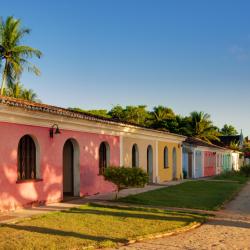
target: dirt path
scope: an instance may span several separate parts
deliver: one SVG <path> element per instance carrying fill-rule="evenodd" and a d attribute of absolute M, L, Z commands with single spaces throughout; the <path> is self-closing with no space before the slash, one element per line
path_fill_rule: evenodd
<path fill-rule="evenodd" d="M 155 250 L 166 249 L 170 250 L 181 249 L 221 249 L 225 250 L 234 249 L 250 249 L 250 183 L 248 183 L 236 198 L 227 205 L 225 209 L 218 213 L 218 215 L 202 226 L 194 230 L 178 235 L 132 244 L 128 246 L 119 248 L 122 250 L 142 249 L 147 250 Z"/>

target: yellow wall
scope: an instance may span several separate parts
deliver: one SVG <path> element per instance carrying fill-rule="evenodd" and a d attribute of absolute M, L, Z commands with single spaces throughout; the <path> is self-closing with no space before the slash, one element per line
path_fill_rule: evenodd
<path fill-rule="evenodd" d="M 135 137 L 129 137 L 123 136 L 123 165 L 126 167 L 132 167 L 132 148 L 134 144 L 137 144 L 139 153 L 139 166 L 145 171 L 147 171 L 147 149 L 148 145 L 151 145 L 153 149 L 153 182 L 160 182 L 171 181 L 173 178 L 173 157 L 172 155 L 174 146 L 176 148 L 177 172 L 176 176 L 178 180 L 182 174 L 182 153 L 181 142 L 169 142 L 166 138 L 166 141 L 158 141 L 152 136 L 153 140 L 147 139 L 143 139 Z M 164 149 L 166 145 L 168 148 L 168 160 L 169 164 L 168 168 L 164 168 Z M 158 146 L 156 151 L 156 145 Z"/>
<path fill-rule="evenodd" d="M 153 150 L 153 179 L 155 182 L 156 172 L 156 163 L 155 165 L 156 157 L 156 142 L 153 140 L 141 139 L 134 137 L 123 137 L 123 165 L 126 167 L 131 167 L 132 165 L 132 148 L 134 144 L 137 144 L 138 148 L 139 156 L 139 167 L 143 169 L 143 170 L 147 172 L 147 148 L 150 144 L 151 145 Z"/>
<path fill-rule="evenodd" d="M 174 146 L 176 148 L 177 162 L 177 178 L 179 179 L 182 174 L 182 165 L 181 167 L 182 161 L 182 150 L 180 146 L 180 143 L 175 143 L 159 141 L 158 144 L 158 170 L 159 180 L 160 182 L 169 181 L 173 179 L 173 157 L 172 155 Z M 168 148 L 168 168 L 164 168 L 164 149 L 166 145 Z M 178 146 L 179 144 L 179 148 Z"/>

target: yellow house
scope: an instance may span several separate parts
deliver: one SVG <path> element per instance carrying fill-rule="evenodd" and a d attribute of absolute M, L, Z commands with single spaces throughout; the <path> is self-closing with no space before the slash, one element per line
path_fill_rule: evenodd
<path fill-rule="evenodd" d="M 158 144 L 158 168 L 159 180 L 162 182 L 178 179 L 182 178 L 182 152 L 181 143 L 179 142 L 173 142 L 169 141 L 165 140 L 167 141 L 159 141 Z"/>
<path fill-rule="evenodd" d="M 137 127 L 127 126 L 123 131 L 120 136 L 120 165 L 127 167 L 139 167 L 145 170 L 149 174 L 149 178 L 151 183 L 159 183 L 173 180 L 182 178 L 182 148 L 181 150 L 182 143 L 185 139 L 185 137 L 180 135 L 170 133 L 156 130 Z"/>

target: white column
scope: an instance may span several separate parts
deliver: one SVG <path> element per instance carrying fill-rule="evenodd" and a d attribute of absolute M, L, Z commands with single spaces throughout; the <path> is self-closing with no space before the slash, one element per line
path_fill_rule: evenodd
<path fill-rule="evenodd" d="M 124 162 L 123 161 L 123 137 L 124 136 L 120 135 L 120 166 L 123 166 Z"/>

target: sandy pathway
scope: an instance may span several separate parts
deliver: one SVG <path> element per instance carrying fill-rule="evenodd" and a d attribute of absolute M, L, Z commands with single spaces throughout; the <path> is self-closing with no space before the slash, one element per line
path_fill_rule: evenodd
<path fill-rule="evenodd" d="M 225 250 L 234 249 L 250 249 L 250 183 L 248 183 L 236 198 L 227 205 L 225 210 L 223 210 L 214 218 L 207 223 L 196 229 L 185 233 L 173 236 L 132 244 L 128 246 L 119 248 L 123 250 L 142 249 L 146 250 L 175 249 L 221 249 Z"/>

